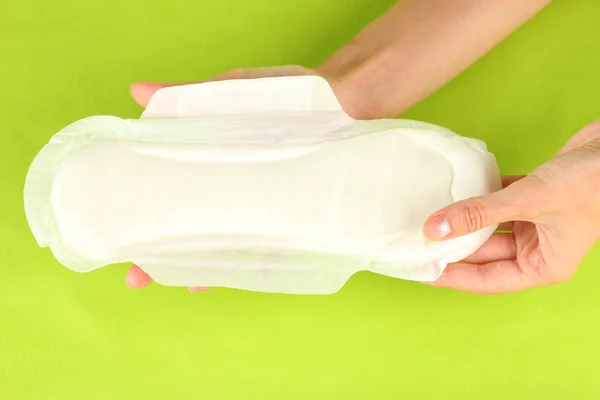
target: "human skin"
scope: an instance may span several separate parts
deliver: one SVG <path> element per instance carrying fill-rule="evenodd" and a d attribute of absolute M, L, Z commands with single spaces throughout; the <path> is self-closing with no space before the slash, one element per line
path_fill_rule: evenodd
<path fill-rule="evenodd" d="M 435 213 L 425 223 L 424 232 L 429 241 L 445 240 L 500 223 L 510 233 L 496 233 L 474 254 L 462 262 L 449 265 L 440 279 L 428 284 L 479 293 L 493 293 L 519 290 L 561 282 L 570 278 L 585 255 L 599 238 L 600 232 L 600 121 L 581 130 L 553 159 L 525 177 L 504 177 L 505 189 L 487 196 L 461 201 Z M 461 72 L 548 4 L 550 0 L 405 0 L 399 2 L 316 68 L 310 69 L 298 66 L 286 66 L 232 70 L 207 80 L 248 79 L 263 77 L 317 74 L 328 80 L 345 111 L 356 119 L 370 119 L 396 116 L 429 95 Z M 180 84 L 143 82 L 132 85 L 132 96 L 144 108 L 153 94 L 162 87 Z M 135 264 L 127 273 L 127 284 L 134 289 L 148 285 L 153 280 Z M 189 288 L 193 291 L 201 291 L 207 288 Z"/>
<path fill-rule="evenodd" d="M 495 233 L 479 250 L 462 262 L 449 265 L 439 279 L 431 285 L 484 294 L 516 291 L 564 282 L 571 278 L 585 256 L 600 238 L 600 119 L 580 131 L 549 161 L 525 177 L 504 177 L 505 188 L 489 195 L 464 200 L 448 206 L 432 215 L 425 224 L 424 233 L 431 240 L 444 240 L 474 232 L 486 226 L 500 224 L 511 233 Z"/>

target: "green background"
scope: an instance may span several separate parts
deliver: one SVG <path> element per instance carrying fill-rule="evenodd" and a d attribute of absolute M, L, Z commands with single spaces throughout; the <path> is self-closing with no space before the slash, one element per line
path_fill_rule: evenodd
<path fill-rule="evenodd" d="M 22 206 L 22 189 L 29 162 L 54 133 L 75 120 L 98 113 L 137 118 L 141 111 L 128 96 L 128 85 L 135 80 L 191 80 L 205 78 L 231 68 L 297 63 L 313 67 L 391 4 L 391 0 L 333 0 L 137 1 L 115 0 L 91 1 L 0 0 L 0 399 L 174 399 L 187 398 L 284 399 L 500 399 L 600 399 L 600 293 L 598 289 L 600 249 L 592 251 L 573 280 L 563 285 L 504 295 L 482 297 L 364 273 L 356 274 L 338 294 L 329 296 L 287 296 L 218 289 L 195 295 L 182 288 L 152 287 L 135 292 L 124 287 L 125 266 L 115 266 L 87 274 L 76 274 L 59 265 L 47 249 L 38 249 L 27 225 Z M 546 160 L 577 130 L 600 115 L 600 2 L 596 0 L 558 0 L 456 80 L 410 111 L 405 116 L 446 126 L 461 134 L 486 139 L 505 173 L 527 173 Z"/>

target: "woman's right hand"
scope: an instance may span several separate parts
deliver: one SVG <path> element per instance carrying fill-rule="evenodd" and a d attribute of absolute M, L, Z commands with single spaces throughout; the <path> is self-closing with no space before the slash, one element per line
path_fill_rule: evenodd
<path fill-rule="evenodd" d="M 475 253 L 462 262 L 449 265 L 441 277 L 431 285 L 484 294 L 515 291 L 563 282 L 571 278 L 583 259 L 600 237 L 600 119 L 584 128 L 568 142 L 554 158 L 526 177 L 506 177 L 505 188 L 489 195 L 464 200 L 451 205 L 433 214 L 426 223 L 424 230 L 426 236 L 433 241 L 445 240 L 477 231 L 489 225 L 503 224 L 512 228 L 512 233 L 496 233 Z"/>

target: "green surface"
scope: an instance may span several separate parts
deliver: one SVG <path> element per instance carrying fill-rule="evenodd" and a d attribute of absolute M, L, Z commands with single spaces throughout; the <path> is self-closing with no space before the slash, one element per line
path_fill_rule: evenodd
<path fill-rule="evenodd" d="M 392 0 L 239 0 L 222 2 L 171 0 L 162 2 L 113 0 L 95 1 L 0 1 L 0 399 L 171 399 L 194 398 L 281 399 L 600 399 L 599 248 L 594 249 L 572 281 L 563 285 L 507 295 L 480 297 L 364 273 L 354 276 L 338 295 L 326 296 L 286 296 L 217 289 L 201 294 L 155 285 L 143 291 L 128 291 L 123 283 L 126 266 L 115 266 L 87 274 L 77 274 L 59 266 L 48 249 L 38 249 L 25 221 L 21 192 L 29 163 L 52 134 L 73 121 L 96 113 L 136 118 L 141 111 L 128 96 L 128 83 L 137 80 L 188 80 L 204 78 L 233 67 L 296 63 L 314 66 L 388 6 Z M 446 126 L 462 134 L 486 139 L 505 173 L 525 173 L 550 157 L 571 134 L 600 115 L 600 2 L 596 0 L 558 1 L 445 88 L 409 112 L 406 116 Z"/>

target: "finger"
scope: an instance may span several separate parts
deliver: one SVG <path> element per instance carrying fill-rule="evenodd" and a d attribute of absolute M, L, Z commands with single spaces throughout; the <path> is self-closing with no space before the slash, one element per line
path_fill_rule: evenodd
<path fill-rule="evenodd" d="M 424 234 L 429 240 L 438 241 L 460 236 L 475 232 L 487 226 L 515 220 L 515 214 L 516 210 L 511 208 L 507 198 L 501 191 L 488 195 L 464 200 L 453 204 L 441 210 L 429 217 L 424 226 Z"/>
<path fill-rule="evenodd" d="M 148 104 L 153 94 L 161 88 L 175 86 L 216 81 L 234 79 L 249 79 L 271 77 L 291 76 L 316 75 L 316 72 L 310 69 L 297 66 L 291 65 L 287 66 L 268 67 L 245 69 L 237 69 L 231 70 L 207 79 L 185 82 L 141 82 L 133 83 L 131 87 L 131 94 L 135 101 L 141 106 L 145 108 Z"/>
<path fill-rule="evenodd" d="M 205 291 L 211 288 L 207 287 L 189 287 L 189 291 L 194 293 L 199 292 Z"/>
<path fill-rule="evenodd" d="M 514 183 L 524 178 L 527 175 L 506 175 L 501 177 L 502 187 L 505 188 Z M 514 225 L 514 221 L 510 221 L 508 222 L 504 222 L 500 223 L 496 231 L 499 232 L 511 232 Z"/>
<path fill-rule="evenodd" d="M 475 252 L 464 260 L 463 261 L 467 263 L 477 264 L 481 264 L 504 260 L 516 259 L 517 252 L 517 248 L 515 240 L 515 236 L 511 233 L 495 233 Z"/>
<path fill-rule="evenodd" d="M 130 90 L 132 96 L 137 103 L 141 106 L 145 108 L 148 104 L 150 100 L 154 93 L 160 89 L 165 87 L 177 85 L 177 84 L 164 83 L 148 82 L 138 82 L 132 84 Z"/>
<path fill-rule="evenodd" d="M 501 177 L 502 187 L 505 188 L 514 183 L 524 178 L 526 176 L 524 175 L 506 175 L 508 176 L 503 176 Z"/>
<path fill-rule="evenodd" d="M 519 266 L 516 261 L 506 260 L 484 264 L 457 263 L 448 265 L 446 269 L 440 278 L 434 282 L 426 283 L 432 286 L 442 287 L 479 294 L 490 294 L 511 292 L 528 289 L 532 287 L 536 286 L 536 281 L 524 273 Z"/>
<path fill-rule="evenodd" d="M 147 286 L 152 282 L 152 278 L 147 274 L 138 266 L 134 264 L 130 268 L 127 273 L 126 278 L 126 282 L 127 286 L 133 289 L 138 289 Z"/>
<path fill-rule="evenodd" d="M 526 221 L 536 213 L 536 209 L 539 205 L 537 199 L 540 194 L 540 182 L 528 176 L 499 191 L 483 196 L 463 200 L 448 206 L 430 216 L 424 224 L 424 234 L 431 241 L 445 240 L 475 232 L 485 227 L 497 224 L 519 220 Z"/>
<path fill-rule="evenodd" d="M 166 87 L 169 87 L 202 83 L 224 79 L 227 75 L 223 74 L 221 75 L 210 79 L 184 82 L 136 82 L 131 85 L 130 92 L 135 101 L 142 107 L 146 108 L 149 103 L 152 96 L 159 90 Z"/>

